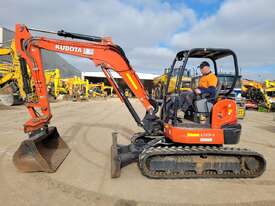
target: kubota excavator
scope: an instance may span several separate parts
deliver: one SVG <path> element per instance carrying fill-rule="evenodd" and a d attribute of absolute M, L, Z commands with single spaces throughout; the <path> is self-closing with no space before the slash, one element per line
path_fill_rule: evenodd
<path fill-rule="evenodd" d="M 226 144 L 238 144 L 242 127 L 237 123 L 236 102 L 226 97 L 234 87 L 218 101 L 203 98 L 195 102 L 196 108 L 193 112 L 194 116 L 201 112 L 208 112 L 209 120 L 207 124 L 201 124 L 197 122 L 186 120 L 178 115 L 179 109 L 177 102 L 177 98 L 180 93 L 182 77 L 188 58 L 204 57 L 213 60 L 217 72 L 215 60 L 230 55 L 234 57 L 236 76 L 238 76 L 238 67 L 235 53 L 227 49 L 195 49 L 179 52 L 173 62 L 168 78 L 167 92 L 171 75 L 177 61 L 182 62 L 182 68 L 177 79 L 175 93 L 165 96 L 163 105 L 160 111 L 160 118 L 156 115 L 158 108 L 156 102 L 147 96 L 144 88 L 122 49 L 113 43 L 110 38 L 105 38 L 66 32 L 62 30 L 57 32 L 51 32 L 28 28 L 24 25 L 16 24 L 16 42 L 17 50 L 22 66 L 28 64 L 34 84 L 34 93 L 30 92 L 28 84 L 24 85 L 26 93 L 30 97 L 26 105 L 32 118 L 24 124 L 25 132 L 29 134 L 29 138 L 21 143 L 13 158 L 15 164 L 18 169 L 25 172 L 36 171 L 54 172 L 69 153 L 69 148 L 59 135 L 56 128 L 48 126 L 52 115 L 50 109 L 42 64 L 41 49 L 63 53 L 90 59 L 94 62 L 96 66 L 100 66 L 112 86 L 139 126 L 143 127 L 146 132 L 136 134 L 129 145 L 117 145 L 117 134 L 113 132 L 113 144 L 111 148 L 111 177 L 119 177 L 121 168 L 133 162 L 138 162 L 142 174 L 150 178 L 253 178 L 262 174 L 265 169 L 265 158 L 260 154 L 247 149 L 228 148 L 221 145 Z M 117 72 L 123 79 L 137 98 L 143 105 L 146 111 L 145 117 L 141 120 L 129 101 L 117 84 L 109 71 L 111 69 Z M 55 34 L 61 37 L 80 39 L 81 41 L 72 41 L 32 36 L 30 30 Z"/>

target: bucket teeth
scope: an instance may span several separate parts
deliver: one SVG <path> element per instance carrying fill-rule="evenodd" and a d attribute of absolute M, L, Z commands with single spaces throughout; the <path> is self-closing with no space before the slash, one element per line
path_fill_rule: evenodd
<path fill-rule="evenodd" d="M 57 169 L 69 154 L 70 150 L 66 143 L 63 141 L 55 127 L 49 127 L 46 133 L 41 135 L 35 136 L 23 141 L 13 156 L 13 161 L 18 170 L 22 172 L 47 172 L 51 173 L 56 171 Z"/>

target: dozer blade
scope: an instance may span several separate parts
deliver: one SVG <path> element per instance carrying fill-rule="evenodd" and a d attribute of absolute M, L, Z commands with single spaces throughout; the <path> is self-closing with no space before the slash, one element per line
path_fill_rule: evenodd
<path fill-rule="evenodd" d="M 111 151 L 111 176 L 112 178 L 116 178 L 120 177 L 121 169 L 121 162 L 120 158 L 118 154 L 117 135 L 117 133 L 113 133 L 112 136 L 113 144 L 112 142 Z"/>
<path fill-rule="evenodd" d="M 117 144 L 117 133 L 112 133 L 113 142 L 111 148 L 111 176 L 112 178 L 116 178 L 120 177 L 121 172 L 121 168 L 122 168 L 134 162 L 136 162 L 138 161 L 138 157 L 142 150 L 142 149 L 138 147 L 134 144 L 125 145 Z"/>
<path fill-rule="evenodd" d="M 18 170 L 22 172 L 47 172 L 51 173 L 56 171 L 57 169 L 69 154 L 70 150 L 66 143 L 62 139 L 57 131 L 56 127 L 49 127 L 46 133 L 35 136 L 23 141 L 20 146 L 15 153 L 13 157 L 13 161 Z"/>

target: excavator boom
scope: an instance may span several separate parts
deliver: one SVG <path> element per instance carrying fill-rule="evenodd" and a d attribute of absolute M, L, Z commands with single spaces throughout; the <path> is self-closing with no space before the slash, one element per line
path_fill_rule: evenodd
<path fill-rule="evenodd" d="M 100 66 L 102 68 L 105 75 L 118 93 L 119 89 L 108 70 L 113 70 L 119 74 L 135 95 L 141 102 L 147 111 L 152 110 L 153 108 L 149 101 L 149 100 L 142 84 L 129 62 L 122 49 L 118 46 L 112 43 L 111 38 L 90 37 L 86 35 L 75 34 L 62 31 L 56 33 L 60 36 L 83 39 L 91 42 L 71 41 L 45 38 L 43 37 L 32 37 L 27 27 L 19 24 L 16 27 L 16 45 L 17 51 L 21 57 L 26 61 L 30 68 L 32 77 L 36 89 L 37 103 L 28 103 L 28 108 L 32 118 L 25 125 L 25 131 L 30 132 L 39 128 L 48 123 L 51 117 L 50 107 L 47 97 L 47 90 L 45 84 L 45 78 L 42 66 L 41 48 L 51 51 L 90 59 L 94 62 L 96 66 Z M 41 109 L 42 115 L 38 116 L 34 110 L 38 107 Z M 120 99 L 126 103 L 124 98 L 122 98 L 122 94 L 119 92 Z M 137 122 L 141 125 L 141 120 Z"/>
<path fill-rule="evenodd" d="M 40 37 L 33 37 L 30 32 L 32 30 L 23 25 L 17 24 L 15 33 L 16 49 L 20 59 L 21 66 L 26 69 L 26 65 L 28 65 L 31 73 L 31 78 L 34 84 L 34 91 L 32 91 L 29 84 L 25 83 L 24 88 L 27 95 L 26 105 L 31 117 L 24 125 L 24 131 L 29 134 L 29 139 L 24 141 L 14 156 L 14 163 L 21 171 L 46 171 L 51 172 L 55 171 L 69 153 L 69 148 L 59 135 L 56 128 L 47 128 L 52 116 L 47 91 L 46 80 L 43 69 L 43 60 L 41 54 L 41 49 L 45 49 L 51 51 L 91 59 L 96 66 L 100 66 L 112 86 L 120 98 L 126 105 L 138 125 L 147 128 L 153 128 L 147 123 L 151 121 L 143 121 L 147 124 L 143 123 L 128 100 L 123 93 L 113 78 L 109 70 L 113 70 L 118 73 L 143 105 L 148 113 L 147 117 L 151 115 L 154 116 L 154 110 L 152 106 L 141 82 L 129 62 L 122 49 L 118 46 L 112 43 L 111 38 L 104 38 L 78 34 L 65 32 L 63 30 L 56 33 L 59 36 L 84 40 L 86 41 L 72 41 Z M 28 155 L 28 148 L 32 148 L 32 155 Z M 52 152 L 53 150 L 60 151 L 58 146 L 62 147 L 62 152 Z M 51 158 L 47 158 L 49 153 L 51 153 Z"/>

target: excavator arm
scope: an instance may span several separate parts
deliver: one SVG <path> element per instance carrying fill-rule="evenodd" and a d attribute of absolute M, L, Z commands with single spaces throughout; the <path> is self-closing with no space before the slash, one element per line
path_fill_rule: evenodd
<path fill-rule="evenodd" d="M 111 38 L 104 38 L 65 32 L 63 30 L 56 33 L 54 32 L 50 32 L 60 36 L 84 40 L 86 41 L 72 41 L 40 37 L 33 37 L 29 31 L 33 29 L 28 28 L 24 25 L 17 24 L 15 35 L 17 52 L 20 57 L 21 66 L 26 67 L 27 63 L 31 72 L 31 79 L 33 80 L 35 89 L 35 94 L 32 93 L 29 84 L 23 84 L 28 97 L 26 105 L 31 116 L 30 120 L 26 122 L 24 126 L 25 132 L 32 132 L 38 130 L 47 126 L 52 116 L 48 99 L 47 94 L 46 82 L 43 70 L 43 62 L 41 54 L 41 49 L 47 50 L 70 55 L 91 59 L 96 66 L 100 66 L 110 83 L 114 88 L 120 99 L 124 102 L 137 123 L 140 126 L 148 128 L 143 122 L 149 123 L 146 120 L 142 122 L 130 103 L 121 90 L 118 85 L 112 77 L 110 70 L 113 70 L 120 75 L 131 90 L 144 106 L 147 112 L 146 119 L 155 119 L 154 110 L 140 80 L 130 64 L 123 50 L 112 42 Z"/>
<path fill-rule="evenodd" d="M 96 66 L 100 66 L 105 75 L 123 103 L 125 104 L 138 125 L 143 127 L 147 134 L 154 134 L 161 131 L 162 127 L 162 123 L 155 114 L 157 110 L 156 105 L 151 99 L 149 99 L 141 82 L 133 69 L 123 51 L 120 47 L 112 43 L 111 38 L 104 38 L 66 32 L 62 31 L 56 32 L 52 32 L 33 29 L 28 28 L 24 25 L 16 24 L 15 39 L 16 49 L 19 59 L 23 82 L 23 87 L 26 94 L 25 104 L 31 117 L 24 125 L 24 130 L 28 135 L 29 138 L 23 141 L 13 156 L 14 165 L 21 171 L 26 172 L 42 171 L 47 172 L 55 172 L 70 152 L 68 145 L 61 138 L 56 128 L 52 126 L 48 126 L 52 117 L 47 91 L 46 80 L 43 69 L 43 61 L 41 53 L 42 49 L 89 59 L 93 61 Z M 112 76 L 110 70 L 113 70 L 119 74 L 135 95 L 140 100 L 146 111 L 145 118 L 141 120 L 129 101 Z M 42 36 L 35 37 L 29 32 L 34 31 L 55 34 L 63 38 L 57 39 L 41 37 Z M 64 40 L 66 37 L 80 40 L 72 41 Z M 29 67 L 30 76 L 28 72 Z M 30 78 L 32 83 L 30 85 Z"/>

